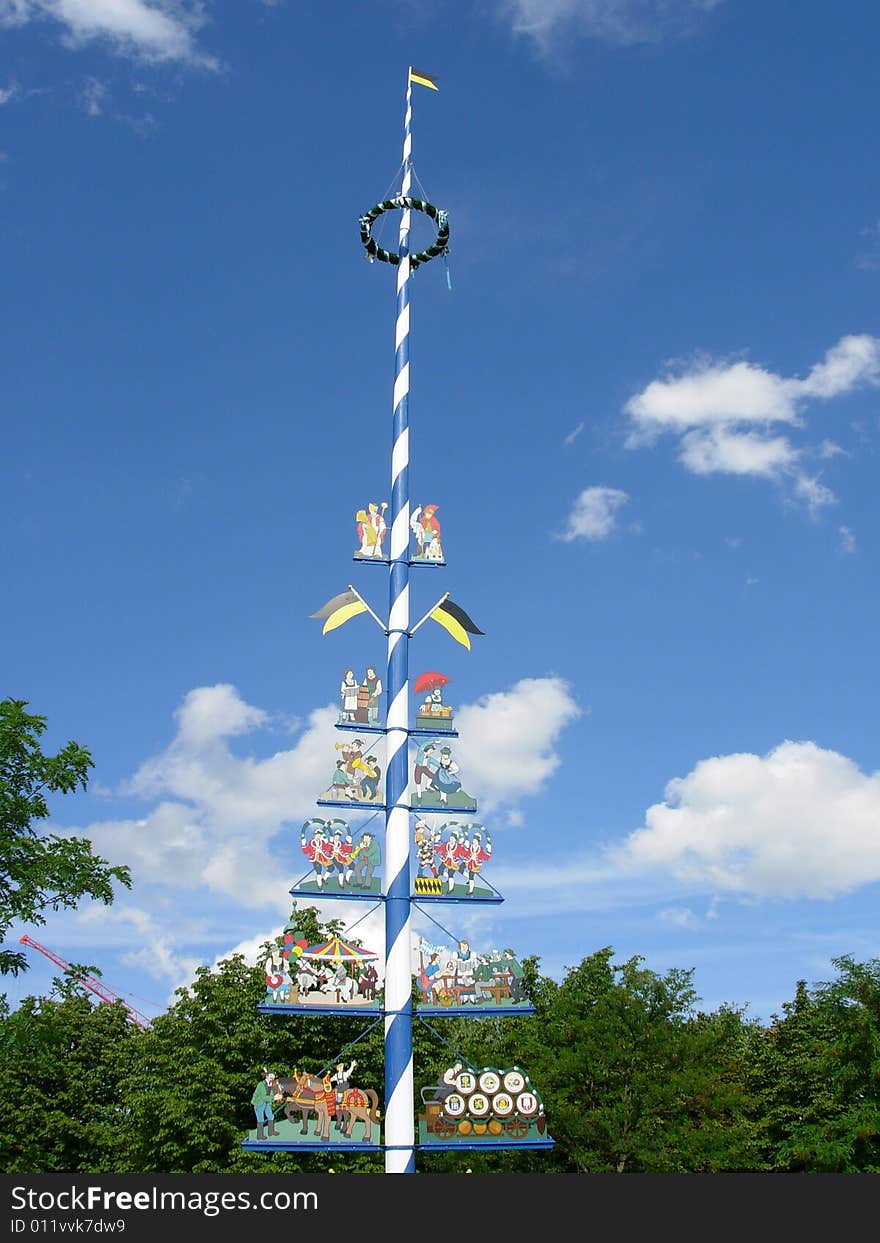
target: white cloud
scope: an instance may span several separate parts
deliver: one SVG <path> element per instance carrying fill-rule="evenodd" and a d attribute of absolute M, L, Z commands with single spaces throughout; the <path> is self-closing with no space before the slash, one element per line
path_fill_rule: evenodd
<path fill-rule="evenodd" d="M 628 45 L 655 41 L 664 35 L 686 32 L 696 14 L 713 10 L 722 0 L 498 0 L 499 14 L 509 22 L 514 33 L 531 38 L 540 50 L 547 52 L 561 39 L 581 35 L 615 44 Z"/>
<path fill-rule="evenodd" d="M 830 398 L 850 391 L 856 387 L 867 383 L 876 384 L 880 381 L 880 339 L 865 335 L 851 335 L 844 338 L 828 351 L 823 362 L 814 366 L 804 381 L 789 381 L 797 394 L 808 397 Z"/>
<path fill-rule="evenodd" d="M 84 85 L 81 96 L 83 109 L 89 116 L 96 117 L 102 115 L 104 102 L 107 94 L 107 87 L 94 77 L 88 77 Z"/>
<path fill-rule="evenodd" d="M 475 796 L 482 814 L 498 806 L 515 804 L 521 797 L 537 793 L 557 769 L 561 761 L 554 748 L 563 729 L 582 714 L 565 681 L 555 677 L 522 679 L 508 691 L 489 694 L 475 704 L 459 706 L 456 713 L 456 724 L 460 737 L 457 753 L 461 758 L 463 787 Z"/>
<path fill-rule="evenodd" d="M 793 465 L 799 456 L 786 437 L 765 438 L 752 432 L 734 432 L 724 426 L 717 426 L 707 430 L 702 429 L 686 432 L 681 441 L 680 462 L 693 473 L 703 475 L 718 472 L 745 475 L 776 476 L 781 470 Z"/>
<path fill-rule="evenodd" d="M 654 443 L 661 434 L 670 433 L 679 437 L 679 459 L 688 471 L 702 475 L 717 473 L 793 480 L 795 495 L 807 503 L 812 512 L 837 500 L 831 490 L 802 471 L 800 464 L 806 450 L 794 446 L 788 436 L 773 431 L 780 423 L 791 429 L 803 427 L 803 407 L 811 401 L 828 400 L 880 382 L 880 339 L 865 334 L 844 336 L 804 378 L 784 377 L 749 362 L 717 363 L 702 358 L 649 384 L 623 407 L 631 423 L 625 445 L 633 449 Z M 826 439 L 816 450 L 821 457 L 834 456 L 838 448 Z"/>
<path fill-rule="evenodd" d="M 714 364 L 697 359 L 689 372 L 653 381 L 640 393 L 629 400 L 624 408 L 635 424 L 628 445 L 639 444 L 665 430 L 683 432 L 690 428 L 714 424 L 787 422 L 796 424 L 797 418 L 793 395 L 784 379 L 750 363 L 741 361 L 731 364 Z"/>
<path fill-rule="evenodd" d="M 856 257 L 856 266 L 866 271 L 875 271 L 880 270 L 880 220 L 862 231 L 861 235 L 867 239 L 866 248 Z"/>
<path fill-rule="evenodd" d="M 582 491 L 576 499 L 567 519 L 567 525 L 560 538 L 566 541 L 581 539 L 595 542 L 605 539 L 614 529 L 618 511 L 629 499 L 627 493 L 619 489 L 602 486 L 593 486 Z"/>
<path fill-rule="evenodd" d="M 204 23 L 203 5 L 196 0 L 0 0 L 0 26 L 22 26 L 32 21 L 47 20 L 61 25 L 63 40 L 74 49 L 94 41 L 105 42 L 115 54 L 152 62 L 189 62 L 209 68 L 216 68 L 216 61 L 197 50 L 193 35 Z"/>
<path fill-rule="evenodd" d="M 840 540 L 840 545 L 843 552 L 850 554 L 855 553 L 856 549 L 856 541 L 853 532 L 845 525 L 841 525 L 838 529 Z"/>
<path fill-rule="evenodd" d="M 700 920 L 690 908 L 677 906 L 663 909 L 658 913 L 658 917 L 662 922 L 685 928 L 692 928 L 700 926 Z"/>
<path fill-rule="evenodd" d="M 571 445 L 583 431 L 585 424 L 582 420 L 573 430 L 564 437 L 563 444 L 567 446 Z"/>
<path fill-rule="evenodd" d="M 176 713 L 178 731 L 168 749 L 144 762 L 124 788 L 126 792 L 158 801 L 143 819 L 99 822 L 84 830 L 107 857 L 126 859 L 139 883 L 170 884 L 187 889 L 205 886 L 213 892 L 226 894 L 251 907 L 271 899 L 276 910 L 286 908 L 289 881 L 277 876 L 269 849 L 270 839 L 283 827 L 313 815 L 316 794 L 326 787 L 333 752 L 335 708 L 315 709 L 294 745 L 262 760 L 234 755 L 227 741 L 269 724 L 268 713 L 245 702 L 232 685 L 220 684 L 191 690 Z"/>
<path fill-rule="evenodd" d="M 178 739 L 181 745 L 195 747 L 221 741 L 227 737 L 239 736 L 266 725 L 269 719 L 264 711 L 247 704 L 240 697 L 236 689 L 229 684 L 217 684 L 211 687 L 198 688 L 186 694 L 182 706 L 174 712 L 178 723 Z"/>
<path fill-rule="evenodd" d="M 623 845 L 609 852 L 609 859 L 626 872 L 667 874 L 686 884 L 757 897 L 830 898 L 880 880 L 880 773 L 865 775 L 851 759 L 813 743 L 785 741 L 764 757 L 744 752 L 702 760 L 686 777 L 673 779 L 666 787 L 664 801 L 648 808 L 643 827 L 630 834 Z"/>
<path fill-rule="evenodd" d="M 95 903 L 77 912 L 77 924 L 84 929 L 96 924 L 100 927 L 102 944 L 107 945 L 109 930 L 114 928 L 120 931 L 124 939 L 123 944 L 130 940 L 134 947 L 120 953 L 120 960 L 125 966 L 138 968 L 150 977 L 169 986 L 168 1000 L 172 1000 L 174 988 L 192 981 L 202 960 L 196 956 L 179 952 L 177 945 L 178 938 L 173 922 L 160 921 L 155 915 L 133 905 L 118 902 L 109 908 Z M 120 987 L 116 990 L 125 998 L 131 998 L 136 1009 L 141 1009 L 142 998 L 134 998 Z M 149 1002 L 154 1007 L 159 1003 Z"/>
<path fill-rule="evenodd" d="M 795 495 L 806 502 L 811 514 L 815 515 L 820 509 L 836 503 L 837 499 L 833 492 L 815 478 L 800 473 L 795 480 Z"/>

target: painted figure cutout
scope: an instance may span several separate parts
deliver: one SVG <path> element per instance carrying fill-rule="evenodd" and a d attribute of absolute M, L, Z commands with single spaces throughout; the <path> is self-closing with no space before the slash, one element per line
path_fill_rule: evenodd
<path fill-rule="evenodd" d="M 356 512 L 357 536 L 359 546 L 354 555 L 365 558 L 380 558 L 384 556 L 382 545 L 387 529 L 384 514 L 389 502 L 384 501 L 380 504 L 370 502 L 367 509 L 360 509 Z"/>
<path fill-rule="evenodd" d="M 413 972 L 423 1006 L 448 1009 L 469 1006 L 490 1010 L 495 1007 L 531 1009 L 523 985 L 523 968 L 511 949 L 480 954 L 473 951 L 467 940 L 461 939 L 455 947 L 431 944 L 420 937 L 414 949 Z"/>
<path fill-rule="evenodd" d="M 458 1142 L 472 1147 L 475 1140 L 502 1147 L 516 1147 L 518 1142 L 533 1146 L 545 1142 L 549 1145 L 543 1103 L 526 1074 L 517 1065 L 505 1069 L 468 1067 L 459 1062 L 443 1071 L 436 1084 L 423 1087 L 420 1092 L 424 1112 L 419 1115 L 419 1142 L 426 1145 L 454 1145 Z"/>
<path fill-rule="evenodd" d="M 472 823 L 447 822 L 434 828 L 423 819 L 417 819 L 414 828 L 414 839 L 418 868 L 414 886 L 417 896 L 487 897 L 492 891 L 480 883 L 483 867 L 492 858 L 492 846 L 490 834 L 482 824 Z"/>
<path fill-rule="evenodd" d="M 443 825 L 430 826 L 424 819 L 418 818 L 415 823 L 414 830 L 414 843 L 416 847 L 417 876 L 438 878 L 439 874 L 435 850 L 439 845 L 442 839 Z"/>
<path fill-rule="evenodd" d="M 416 723 L 416 728 L 437 731 L 453 730 L 453 709 L 443 701 L 443 689 L 449 682 L 448 675 L 433 671 L 420 674 L 415 680 L 413 688 L 414 693 L 419 699 Z"/>
<path fill-rule="evenodd" d="M 301 849 L 311 864 L 315 875 L 315 882 L 318 889 L 323 889 L 325 884 L 333 877 L 338 870 L 335 858 L 334 832 L 329 821 L 314 819 L 304 823 L 301 829 Z M 340 820 L 331 823 L 343 826 L 338 831 L 343 840 L 352 838 L 346 822 Z"/>
<path fill-rule="evenodd" d="M 352 852 L 352 874 L 351 887 L 371 892 L 378 892 L 380 888 L 379 870 L 381 865 L 381 849 L 378 841 L 370 830 L 366 828 Z"/>
<path fill-rule="evenodd" d="M 246 1147 L 264 1145 L 268 1149 L 297 1144 L 313 1147 L 333 1147 L 334 1141 L 378 1143 L 380 1139 L 378 1094 L 374 1089 L 357 1087 L 351 1078 L 358 1064 L 353 1058 L 350 1063 L 338 1062 L 333 1071 L 321 1074 L 295 1069 L 291 1075 L 280 1075 L 265 1068 L 251 1098 L 257 1126 L 248 1136 Z M 309 1127 L 314 1115 L 314 1127 Z"/>
<path fill-rule="evenodd" d="M 425 739 L 417 748 L 413 777 L 414 791 L 412 795 L 413 807 L 441 809 L 447 808 L 468 811 L 476 810 L 476 803 L 470 795 L 463 791 L 459 775 L 459 766 L 453 759 L 451 749 L 441 738 Z"/>
<path fill-rule="evenodd" d="M 314 1006 L 323 1009 L 374 1008 L 379 984 L 379 974 L 376 966 L 377 954 L 360 945 L 335 935 L 325 942 L 306 947 L 291 968 L 289 989 L 281 1003 L 293 1006 Z"/>
<path fill-rule="evenodd" d="M 297 890 L 336 893 L 354 891 L 377 894 L 381 892 L 381 871 L 382 853 L 378 838 L 368 829 L 364 829 L 356 842 L 346 821 L 337 819 L 330 821 L 314 818 L 304 822 L 301 831 L 301 849 L 312 866 L 313 876 L 299 883 Z"/>
<path fill-rule="evenodd" d="M 367 723 L 377 725 L 379 721 L 379 701 L 383 691 L 383 685 L 375 667 L 370 665 L 366 667 L 360 690 L 362 698 L 366 699 Z"/>
<path fill-rule="evenodd" d="M 264 965 L 266 985 L 266 1003 L 290 1003 L 292 981 L 288 971 L 288 964 L 280 950 L 272 950 L 266 959 Z"/>
<path fill-rule="evenodd" d="M 275 1105 L 282 1099 L 276 1074 L 264 1067 L 261 1078 L 253 1092 L 251 1102 L 256 1118 L 256 1128 L 252 1135 L 256 1141 L 263 1142 L 267 1138 L 278 1137 L 279 1133 L 275 1125 Z"/>
<path fill-rule="evenodd" d="M 351 667 L 344 670 L 340 690 L 341 703 L 340 718 L 340 723 L 355 722 L 357 718 L 359 684 Z"/>
<path fill-rule="evenodd" d="M 481 825 L 471 824 L 467 833 L 459 842 L 459 869 L 466 880 L 466 889 L 468 896 L 474 893 L 475 885 L 484 864 L 491 858 L 492 846 L 490 835 Z"/>
<path fill-rule="evenodd" d="M 324 942 L 312 945 L 303 939 L 294 902 L 290 917 L 284 929 L 282 946 L 272 948 L 265 962 L 266 982 L 266 998 L 260 1010 L 273 1012 L 284 1006 L 298 1007 L 311 1005 L 323 1009 L 347 1009 L 375 1006 L 379 979 L 376 963 L 378 954 L 359 944 L 336 935 Z M 324 836 L 324 822 L 315 827 L 320 829 L 319 840 Z M 347 867 L 346 873 L 350 878 L 353 869 Z"/>
<path fill-rule="evenodd" d="M 347 802 L 368 804 L 382 803 L 379 787 L 382 770 L 376 754 L 366 752 L 366 745 L 362 739 L 356 738 L 349 742 L 335 744 L 335 749 L 338 753 L 328 788 L 317 801 L 334 803 Z"/>
<path fill-rule="evenodd" d="M 410 517 L 410 527 L 416 539 L 417 550 L 411 559 L 415 561 L 441 562 L 445 561 L 441 539 L 440 524 L 436 517 L 438 507 L 435 503 L 423 506 L 417 506 Z"/>
<path fill-rule="evenodd" d="M 378 725 L 380 721 L 380 699 L 383 692 L 383 684 L 375 666 L 368 665 L 359 683 L 352 668 L 346 668 L 343 672 L 340 687 L 340 707 L 339 724 L 366 725 Z"/>

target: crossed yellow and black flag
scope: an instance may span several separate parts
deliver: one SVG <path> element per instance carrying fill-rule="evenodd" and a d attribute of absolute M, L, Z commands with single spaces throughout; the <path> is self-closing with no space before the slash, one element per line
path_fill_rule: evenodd
<path fill-rule="evenodd" d="M 437 79 L 433 76 L 410 67 L 409 74 L 409 80 L 433 90 L 439 90 L 437 83 Z"/>
<path fill-rule="evenodd" d="M 322 634 L 326 634 L 342 625 L 351 618 L 367 610 L 367 606 L 351 588 L 330 599 L 317 611 L 310 616 L 316 619 L 324 619 Z"/>
<path fill-rule="evenodd" d="M 467 649 L 471 648 L 470 635 L 483 635 L 484 633 L 474 622 L 464 609 L 447 596 L 437 603 L 427 616 L 445 628 L 450 635 Z M 359 614 L 370 611 L 367 605 L 352 587 L 331 598 L 318 610 L 309 616 L 324 622 L 322 633 L 327 634 Z"/>
<path fill-rule="evenodd" d="M 429 616 L 443 627 L 460 643 L 470 651 L 471 645 L 469 635 L 484 635 L 483 631 L 479 629 L 467 613 L 447 596 L 432 610 Z"/>

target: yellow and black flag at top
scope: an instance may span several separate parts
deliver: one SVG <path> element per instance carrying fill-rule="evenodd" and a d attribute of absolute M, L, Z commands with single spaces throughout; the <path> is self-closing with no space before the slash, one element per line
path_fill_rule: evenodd
<path fill-rule="evenodd" d="M 439 90 L 437 83 L 437 79 L 433 76 L 410 67 L 409 74 L 409 80 L 433 90 Z"/>
<path fill-rule="evenodd" d="M 431 611 L 430 617 L 444 627 L 455 639 L 469 650 L 471 646 L 469 634 L 478 635 L 484 634 L 464 610 L 447 596 Z"/>

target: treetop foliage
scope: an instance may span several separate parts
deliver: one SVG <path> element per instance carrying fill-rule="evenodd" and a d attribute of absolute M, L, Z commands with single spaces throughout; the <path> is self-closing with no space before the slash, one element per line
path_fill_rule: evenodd
<path fill-rule="evenodd" d="M 27 701 L 7 699 L 0 702 L 0 943 L 4 943 L 13 921 L 44 925 L 46 909 L 73 908 L 86 898 L 109 904 L 114 900 L 113 882 L 131 888 L 130 870 L 124 866 L 112 866 L 94 853 L 88 839 L 39 832 L 38 824 L 50 816 L 47 794 L 68 794 L 87 787 L 89 770 L 94 766 L 88 749 L 71 740 L 55 755 L 44 754 L 39 742 L 48 724 L 45 717 L 26 712 Z M 25 954 L 0 945 L 0 974 L 17 974 L 28 967 Z"/>

